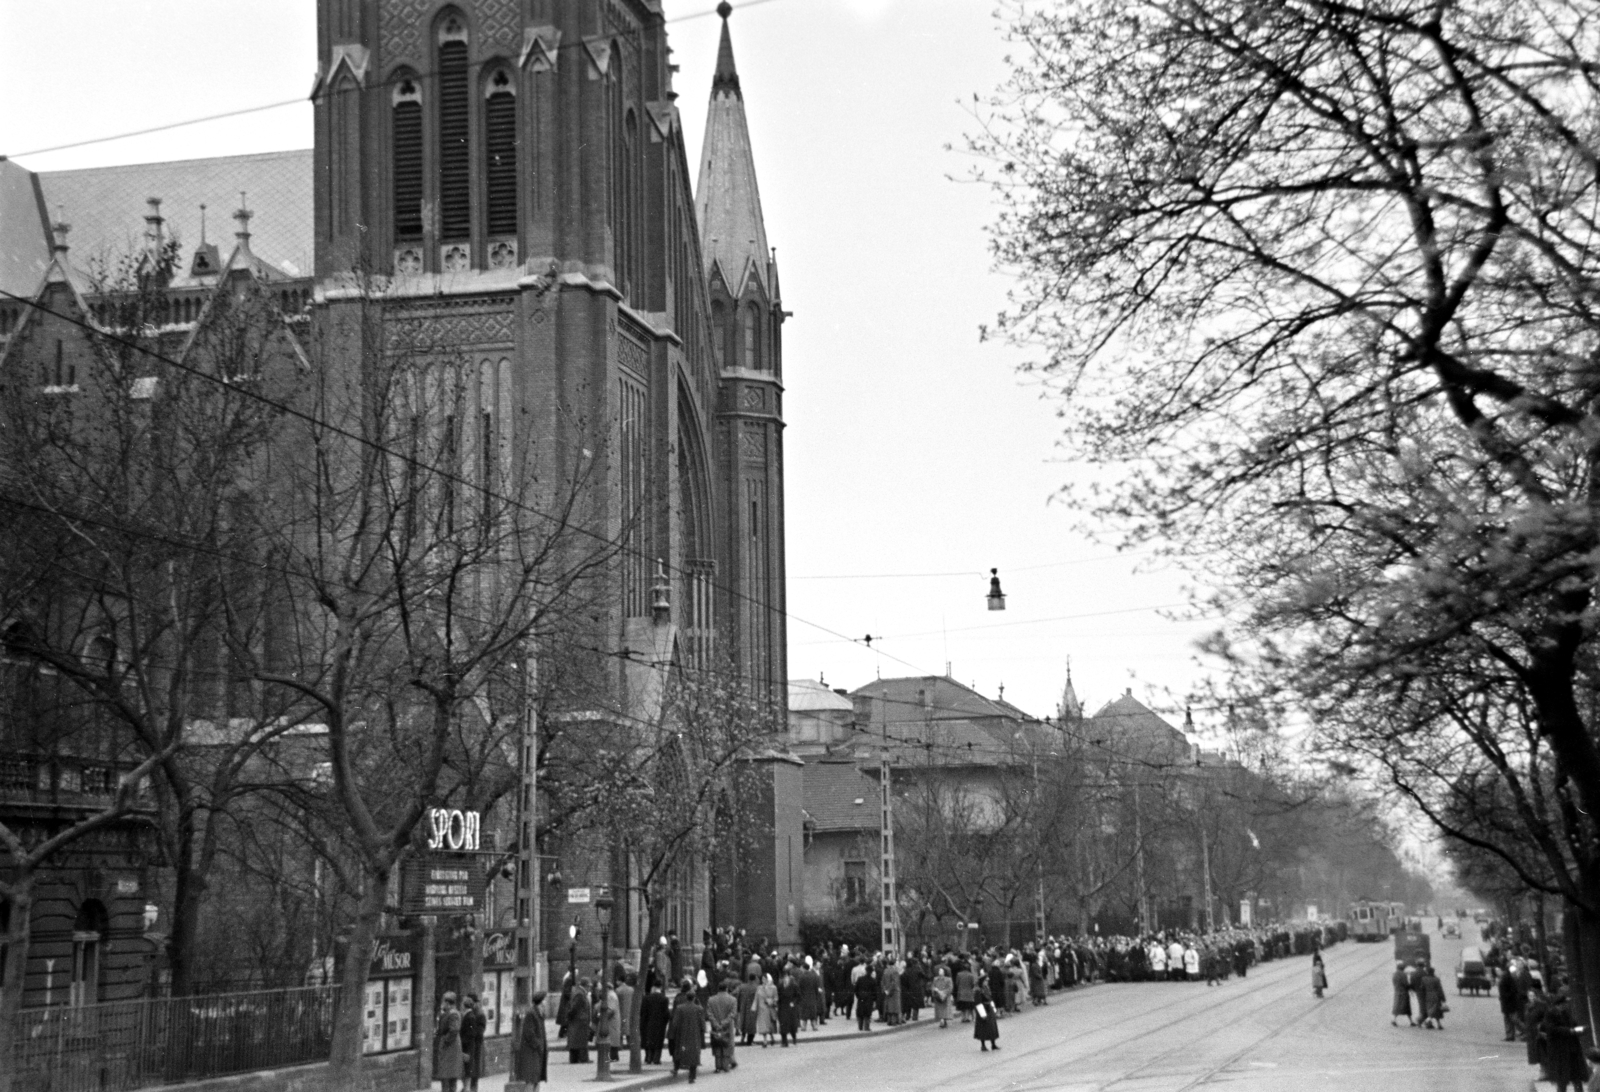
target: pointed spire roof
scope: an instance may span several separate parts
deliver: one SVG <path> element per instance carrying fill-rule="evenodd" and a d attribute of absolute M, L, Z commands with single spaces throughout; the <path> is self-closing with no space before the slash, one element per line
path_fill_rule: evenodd
<path fill-rule="evenodd" d="M 1062 695 L 1057 708 L 1058 718 L 1063 721 L 1077 721 L 1082 719 L 1082 705 L 1072 682 L 1070 657 L 1066 665 L 1066 675 Z"/>
<path fill-rule="evenodd" d="M 743 99 L 732 49 L 728 20 L 733 8 L 724 0 L 717 9 L 723 20 L 716 72 L 713 79 L 696 193 L 697 214 L 702 236 L 702 249 L 708 273 L 718 265 L 731 293 L 740 295 L 751 272 L 759 277 L 768 294 L 776 295 Z"/>

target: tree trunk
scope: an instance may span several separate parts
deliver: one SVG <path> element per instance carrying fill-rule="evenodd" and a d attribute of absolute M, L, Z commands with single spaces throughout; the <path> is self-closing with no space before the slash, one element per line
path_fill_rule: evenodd
<path fill-rule="evenodd" d="M 344 1090 L 357 1090 L 362 1051 L 362 1038 L 365 995 L 371 952 L 387 894 L 388 868 L 374 869 L 369 866 L 365 871 L 366 886 L 359 903 L 344 956 L 344 964 L 339 978 L 340 990 L 336 1005 L 329 1060 L 328 1087 Z M 420 998 L 418 1004 L 431 1005 L 431 998 Z"/>
<path fill-rule="evenodd" d="M 649 969 L 653 962 L 659 936 L 660 912 L 654 901 L 646 895 L 647 930 L 640 947 L 639 965 L 637 971 L 638 981 L 631 1004 L 629 1046 L 629 1073 L 642 1073 L 642 1046 L 640 1030 L 642 1006 Z"/>
<path fill-rule="evenodd" d="M 1600 1017 L 1600 914 L 1573 904 L 1569 910 L 1566 944 L 1569 962 L 1569 973 L 1573 979 L 1572 1000 L 1574 1021 L 1585 1026 L 1584 1040 L 1588 1043 L 1593 1043 L 1595 1023 Z"/>
<path fill-rule="evenodd" d="M 13 880 L 14 889 L 9 899 L 9 917 L 8 930 L 4 938 L 4 973 L 0 980 L 0 1059 L 6 1060 L 6 1064 L 0 1064 L 0 1092 L 12 1092 L 15 1075 L 10 1061 L 15 1055 L 15 1045 L 20 1039 L 21 1032 L 20 1021 L 29 951 L 34 874 L 29 870 Z"/>
<path fill-rule="evenodd" d="M 206 881 L 194 864 L 193 852 L 195 839 L 192 814 L 180 818 L 179 841 L 175 858 L 173 919 L 169 937 L 170 989 L 173 997 L 186 996 L 194 992 L 194 976 L 195 946 L 199 931 L 200 914 L 206 888 Z"/>

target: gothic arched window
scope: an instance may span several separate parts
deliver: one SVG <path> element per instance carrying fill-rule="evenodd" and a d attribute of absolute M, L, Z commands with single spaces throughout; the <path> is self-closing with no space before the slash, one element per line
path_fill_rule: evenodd
<path fill-rule="evenodd" d="M 407 75 L 395 83 L 392 98 L 392 129 L 391 133 L 394 233 L 397 240 L 414 240 L 423 237 L 423 121 L 420 83 Z"/>
<path fill-rule="evenodd" d="M 491 75 L 486 88 L 485 133 L 486 232 L 490 236 L 507 236 L 516 234 L 518 225 L 517 198 L 517 138 L 515 89 L 510 74 L 503 68 Z"/>
<path fill-rule="evenodd" d="M 740 310 L 743 344 L 743 352 L 741 366 L 751 369 L 760 369 L 759 342 L 759 315 L 757 305 L 751 302 Z"/>
<path fill-rule="evenodd" d="M 467 31 L 461 15 L 450 13 L 439 23 L 439 37 L 437 71 L 439 106 L 439 187 L 440 239 L 445 242 L 467 240 L 471 233 L 470 159 L 470 88 Z"/>

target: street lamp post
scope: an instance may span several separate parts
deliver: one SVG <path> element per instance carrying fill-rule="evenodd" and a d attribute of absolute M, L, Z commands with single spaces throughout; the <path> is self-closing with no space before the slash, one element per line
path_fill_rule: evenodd
<path fill-rule="evenodd" d="M 568 929 L 569 937 L 569 974 L 572 987 L 576 988 L 578 980 L 576 972 L 576 941 L 581 929 L 575 919 Z"/>
<path fill-rule="evenodd" d="M 599 985 L 598 989 L 599 997 L 596 1011 L 606 1015 L 597 1023 L 597 1056 L 596 1081 L 611 1081 L 611 1031 L 620 1015 L 609 1008 L 610 986 L 610 971 L 609 950 L 611 915 L 613 902 L 608 891 L 602 890 L 595 898 L 593 903 L 601 932 Z"/>

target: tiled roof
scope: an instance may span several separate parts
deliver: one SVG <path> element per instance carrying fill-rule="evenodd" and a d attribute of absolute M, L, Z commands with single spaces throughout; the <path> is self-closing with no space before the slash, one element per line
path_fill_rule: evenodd
<path fill-rule="evenodd" d="M 818 831 L 879 830 L 881 821 L 878 803 L 878 787 L 876 782 L 862 774 L 854 762 L 822 760 L 807 763 L 803 771 L 803 807 L 813 827 Z"/>
<path fill-rule="evenodd" d="M 74 265 L 87 267 L 96 260 L 112 262 L 143 247 L 148 197 L 160 198 L 166 233 L 177 236 L 182 246 L 180 268 L 185 272 L 201 236 L 201 204 L 206 204 L 206 236 L 226 256 L 234 249 L 234 212 L 240 207 L 241 193 L 254 214 L 250 222 L 252 253 L 291 276 L 310 276 L 314 267 L 313 171 L 311 150 L 290 151 L 39 173 L 46 205 L 53 217 L 59 207 L 72 228 L 69 238 Z"/>
<path fill-rule="evenodd" d="M 896 765 L 997 766 L 1024 760 L 1032 749 L 1053 746 L 1055 731 L 1008 703 L 990 699 L 946 676 L 877 679 L 851 693 L 857 703 L 857 732 L 848 743 L 854 753 L 866 756 L 887 749 Z"/>
<path fill-rule="evenodd" d="M 802 712 L 813 713 L 833 711 L 851 711 L 855 705 L 850 698 L 835 692 L 819 681 L 807 679 L 791 679 L 788 683 L 788 708 L 790 712 Z"/>
<path fill-rule="evenodd" d="M 39 201 L 33 173 L 11 161 L 0 159 L 0 291 L 31 300 L 40 286 L 51 252 L 45 212 Z"/>
<path fill-rule="evenodd" d="M 1143 760 L 1175 761 L 1188 758 L 1190 750 L 1187 738 L 1164 719 L 1132 696 L 1130 692 L 1107 704 L 1091 718 L 1086 727 L 1096 737 L 1125 757 Z"/>

